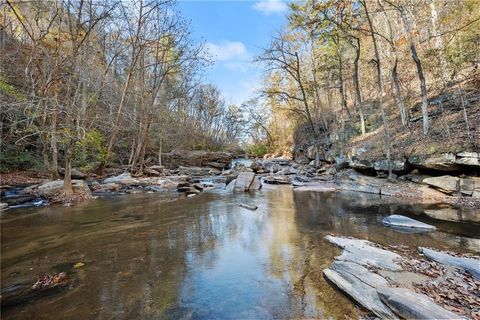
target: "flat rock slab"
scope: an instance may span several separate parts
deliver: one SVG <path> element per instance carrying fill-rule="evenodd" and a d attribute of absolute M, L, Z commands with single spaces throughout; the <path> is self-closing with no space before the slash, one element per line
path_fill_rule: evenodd
<path fill-rule="evenodd" d="M 240 207 L 245 208 L 249 210 L 252 210 L 253 211 L 258 209 L 258 206 L 254 205 L 244 204 L 239 204 Z"/>
<path fill-rule="evenodd" d="M 454 256 L 447 253 L 431 249 L 420 247 L 420 250 L 428 259 L 433 260 L 439 263 L 448 265 L 462 269 L 467 271 L 473 275 L 476 279 L 480 280 L 480 259 L 459 257 Z"/>
<path fill-rule="evenodd" d="M 383 219 L 383 224 L 387 226 L 393 227 L 404 228 L 410 228 L 428 230 L 434 230 L 437 228 L 436 227 L 416 220 L 405 216 L 399 215 L 391 215 Z"/>
<path fill-rule="evenodd" d="M 446 191 L 447 193 L 459 191 L 460 182 L 460 178 L 456 177 L 448 176 L 441 176 L 437 177 L 433 177 L 427 178 L 423 180 L 423 183 L 427 184 L 438 189 Z"/>
<path fill-rule="evenodd" d="M 395 319 L 398 317 L 378 298 L 377 289 L 364 282 L 357 276 L 344 269 L 339 269 L 335 270 L 331 269 L 326 269 L 322 271 L 326 278 L 358 304 L 374 313 L 374 314 L 383 319 Z M 363 271 L 359 271 L 370 273 L 365 267 Z M 364 268 L 358 265 L 356 265 L 360 268 Z"/>
<path fill-rule="evenodd" d="M 334 192 L 339 190 L 338 186 L 335 185 L 331 183 L 313 183 L 308 185 L 300 186 L 294 189 L 296 191 L 305 191 L 324 192 Z"/>
<path fill-rule="evenodd" d="M 354 262 L 364 266 L 371 266 L 383 269 L 395 271 L 402 270 L 401 266 L 398 262 L 402 260 L 401 256 L 393 252 L 379 248 L 372 242 L 365 240 L 338 237 L 327 235 L 325 239 L 334 244 L 344 249 L 344 250 L 340 256 L 336 258 L 337 260 Z"/>
<path fill-rule="evenodd" d="M 392 288 L 382 287 L 377 289 L 378 294 L 383 302 L 399 316 L 405 319 L 464 319 L 464 318 L 443 308 L 435 303 L 433 300 L 425 295 L 416 293 L 406 288 Z"/>
<path fill-rule="evenodd" d="M 330 268 L 331 269 L 343 275 L 348 273 L 356 278 L 365 284 L 371 287 L 376 288 L 388 286 L 388 283 L 386 279 L 378 274 L 374 273 L 358 263 L 346 261 L 334 261 Z"/>

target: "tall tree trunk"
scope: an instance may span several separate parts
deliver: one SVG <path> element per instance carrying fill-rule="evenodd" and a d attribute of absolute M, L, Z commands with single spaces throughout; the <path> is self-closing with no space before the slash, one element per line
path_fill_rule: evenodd
<path fill-rule="evenodd" d="M 57 128 L 57 109 L 55 108 L 51 114 L 51 145 L 50 145 L 52 156 L 51 170 L 51 174 L 52 178 L 58 178 L 59 175 L 58 170 L 58 149 Z"/>
<path fill-rule="evenodd" d="M 74 193 L 73 188 L 71 176 L 72 163 L 73 145 L 73 140 L 71 139 L 69 143 L 68 143 L 66 147 L 65 158 L 65 165 L 64 184 L 65 200 L 66 202 L 70 201 Z"/>
<path fill-rule="evenodd" d="M 438 55 L 440 61 L 441 75 L 444 87 L 448 84 L 448 70 L 447 63 L 445 55 L 445 49 L 442 37 L 438 34 L 438 14 L 436 9 L 435 0 L 430 0 L 431 15 L 431 19 L 433 30 L 433 35 L 435 38 L 435 45 Z"/>
<path fill-rule="evenodd" d="M 361 51 L 360 42 L 360 38 L 355 38 L 357 44 L 353 46 L 355 50 L 354 68 L 353 73 L 353 77 L 355 90 L 355 94 L 359 112 L 361 129 L 362 135 L 366 134 L 365 122 L 365 118 L 363 106 L 359 76 L 359 62 Z"/>
<path fill-rule="evenodd" d="M 395 92 L 395 97 L 400 110 L 401 122 L 404 127 L 408 126 L 408 120 L 409 122 L 405 108 L 403 96 L 401 91 L 401 87 L 399 78 L 397 70 L 398 63 L 398 59 L 396 56 L 395 59 L 394 65 L 392 69 L 392 79 L 394 84 Z"/>
<path fill-rule="evenodd" d="M 339 47 L 340 41 L 334 37 L 334 42 L 336 45 L 336 53 L 339 65 L 338 73 L 339 81 L 339 90 L 341 101 L 342 108 L 347 114 L 348 118 L 351 118 L 351 115 L 347 105 L 347 100 L 345 94 L 344 86 L 343 71 L 343 59 L 341 55 Z"/>
<path fill-rule="evenodd" d="M 162 166 L 162 148 L 163 146 L 162 139 L 163 141 L 162 137 L 159 137 L 159 143 L 158 160 L 158 165 L 161 166 Z"/>
<path fill-rule="evenodd" d="M 423 130 L 424 135 L 427 135 L 429 130 L 428 102 L 427 90 L 426 85 L 426 81 L 424 76 L 422 64 L 418 56 L 414 42 L 409 21 L 408 20 L 404 8 L 400 6 L 398 9 L 400 13 L 409 42 L 412 57 L 415 63 L 417 68 L 417 72 L 420 83 L 420 91 L 422 103 Z"/>
<path fill-rule="evenodd" d="M 42 112 L 41 119 L 41 126 L 40 126 L 42 134 L 41 133 L 42 149 L 42 155 L 44 166 L 47 170 L 50 170 L 50 164 L 48 152 L 48 134 L 47 123 L 48 105 L 46 95 L 46 89 L 42 88 L 40 92 L 39 103 L 39 108 Z"/>
<path fill-rule="evenodd" d="M 374 50 L 376 62 L 376 92 L 377 98 L 381 112 L 382 122 L 383 122 L 386 146 L 386 152 L 388 167 L 388 172 L 389 178 L 392 177 L 391 152 L 391 140 L 387 118 L 383 103 L 383 87 L 381 73 L 381 62 L 373 24 L 366 4 L 368 0 L 360 0 L 365 10 L 366 16 L 370 30 L 370 35 L 372 39 Z"/>
<path fill-rule="evenodd" d="M 114 143 L 116 142 L 116 138 L 118 131 L 121 117 L 125 103 L 126 97 L 130 84 L 133 73 L 133 69 L 132 67 L 127 76 L 124 87 L 122 91 L 122 94 L 116 114 L 115 119 L 115 121 L 113 125 L 111 137 L 110 139 L 107 147 L 105 159 L 103 164 L 101 165 L 104 166 L 109 161 Z"/>
<path fill-rule="evenodd" d="M 300 89 L 302 96 L 302 101 L 304 105 L 306 116 L 312 131 L 312 135 L 314 139 L 314 145 L 316 146 L 317 154 L 315 163 L 315 167 L 320 167 L 320 160 L 319 158 L 320 154 L 318 153 L 320 144 L 319 137 L 312 115 L 310 111 L 310 107 L 307 99 L 307 95 L 302 81 L 300 70 L 300 61 L 299 57 L 298 52 L 294 52 L 296 66 L 295 71 L 296 75 L 297 83 Z"/>

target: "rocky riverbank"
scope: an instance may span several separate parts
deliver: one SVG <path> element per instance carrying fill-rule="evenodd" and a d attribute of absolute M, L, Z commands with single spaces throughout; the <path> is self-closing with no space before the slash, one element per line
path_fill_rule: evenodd
<path fill-rule="evenodd" d="M 449 215 L 470 215 L 474 221 L 480 221 L 477 213 L 468 212 L 468 208 L 480 208 L 480 177 L 474 176 L 446 174 L 432 171 L 436 169 L 457 166 L 456 162 L 465 163 L 467 159 L 475 159 L 476 153 L 459 153 L 465 157 L 453 161 L 451 157 L 441 157 L 436 161 L 427 158 L 420 166 L 428 167 L 430 171 L 426 172 L 421 169 L 413 169 L 401 172 L 399 167 L 406 168 L 407 164 L 397 165 L 396 175 L 388 180 L 385 175 L 385 166 L 375 162 L 370 169 L 365 162 L 361 168 L 357 159 L 339 159 L 333 164 L 325 163 L 319 168 L 315 168 L 312 164 L 300 164 L 284 158 L 261 159 L 239 162 L 227 163 L 225 159 L 230 159 L 225 154 L 207 156 L 202 153 L 188 158 L 188 163 L 202 163 L 206 161 L 204 166 L 178 166 L 169 169 L 158 165 L 145 168 L 143 176 L 133 176 L 127 171 L 116 170 L 117 174 L 104 177 L 86 174 L 73 169 L 74 177 L 73 183 L 77 201 L 95 197 L 131 193 L 156 192 L 178 192 L 178 195 L 193 196 L 212 187 L 223 188 L 235 179 L 235 183 L 227 189 L 248 191 L 261 189 L 262 184 L 274 184 L 291 185 L 297 191 L 308 191 L 327 192 L 344 191 L 368 193 L 397 198 L 416 203 L 449 205 L 441 212 L 432 212 L 433 216 L 441 219 Z M 2 185 L 2 208 L 60 202 L 63 185 L 62 179 L 53 181 L 21 178 L 21 187 L 13 185 Z M 367 174 L 366 170 L 374 170 L 375 175 Z M 31 181 L 37 183 L 25 185 L 24 181 Z M 214 159 L 222 159 L 222 162 L 213 162 Z M 172 160 L 179 156 L 175 153 Z M 475 164 L 469 160 L 470 166 Z"/>
<path fill-rule="evenodd" d="M 413 252 L 401 247 L 391 246 L 387 248 L 366 240 L 333 236 L 328 236 L 324 239 L 343 249 L 341 255 L 337 256 L 331 266 L 323 271 L 326 279 L 357 303 L 375 315 L 383 319 L 395 319 L 399 318 L 410 319 L 463 319 L 467 318 L 480 319 L 480 303 L 479 286 L 480 258 L 471 256 L 463 257 L 427 248 L 418 248 L 418 252 Z"/>

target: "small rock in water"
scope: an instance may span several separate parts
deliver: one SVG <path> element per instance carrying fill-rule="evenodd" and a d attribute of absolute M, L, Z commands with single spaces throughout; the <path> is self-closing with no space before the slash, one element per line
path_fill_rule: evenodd
<path fill-rule="evenodd" d="M 383 224 L 387 226 L 405 228 L 412 228 L 430 230 L 434 230 L 437 228 L 436 227 L 410 218 L 405 216 L 399 215 L 391 215 L 383 219 Z"/>
<path fill-rule="evenodd" d="M 259 206 L 253 205 L 243 204 L 239 204 L 239 206 L 253 211 L 257 209 L 258 207 Z"/>

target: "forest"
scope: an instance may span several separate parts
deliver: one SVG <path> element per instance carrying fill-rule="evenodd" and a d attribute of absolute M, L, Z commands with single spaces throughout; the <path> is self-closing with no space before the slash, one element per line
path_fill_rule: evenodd
<path fill-rule="evenodd" d="M 376 146 L 371 154 L 390 159 L 421 153 L 449 152 L 458 149 L 478 149 L 480 139 L 478 125 L 479 50 L 479 8 L 476 1 L 357 1 L 337 0 L 293 2 L 289 4 L 288 25 L 274 33 L 270 45 L 252 62 L 264 69 L 263 85 L 257 94 L 240 105 L 227 104 L 220 90 L 202 79 L 202 74 L 212 61 L 204 44 L 191 38 L 189 24 L 177 9 L 174 1 L 69 1 L 27 2 L 7 0 L 1 8 L 1 75 L 2 171 L 31 168 L 58 177 L 59 169 L 65 168 L 67 175 L 72 166 L 99 173 L 107 166 L 128 165 L 130 171 L 141 174 L 146 163 L 161 163 L 161 153 L 176 149 L 220 151 L 245 150 L 258 157 L 268 153 L 300 158 L 309 147 L 314 147 L 317 161 L 329 161 L 355 144 L 367 142 Z"/>
<path fill-rule="evenodd" d="M 197 43 L 190 38 L 188 24 L 180 15 L 173 1 L 137 1 L 133 2 L 111 1 L 82 1 L 6 1 L 1 10 L 1 72 L 2 170 L 32 168 L 50 173 L 54 177 L 58 177 L 60 167 L 65 168 L 67 177 L 72 165 L 88 171 L 97 171 L 110 164 L 128 164 L 133 172 L 141 172 L 148 157 L 154 157 L 157 162 L 163 151 L 174 148 L 222 150 L 235 147 L 239 142 L 243 120 L 239 107 L 227 105 L 218 89 L 200 79 L 202 69 L 209 64 L 208 54 L 202 43 Z"/>
<path fill-rule="evenodd" d="M 479 59 L 479 7 L 475 1 L 308 1 L 291 4 L 288 16 L 289 26 L 275 35 L 271 44 L 257 60 L 265 66 L 267 73 L 262 91 L 265 98 L 263 104 L 273 115 L 265 131 L 267 144 L 287 153 L 293 145 L 300 149 L 305 145 L 315 146 L 316 152 L 324 161 L 332 143 L 337 141 L 337 150 L 333 150 L 333 155 L 345 153 L 344 148 L 361 142 L 375 145 L 376 158 L 397 159 L 414 154 L 428 154 L 468 149 L 478 150 L 480 138 L 478 129 Z M 303 136 L 298 128 L 304 128 Z M 285 131 L 295 133 L 286 136 Z"/>

